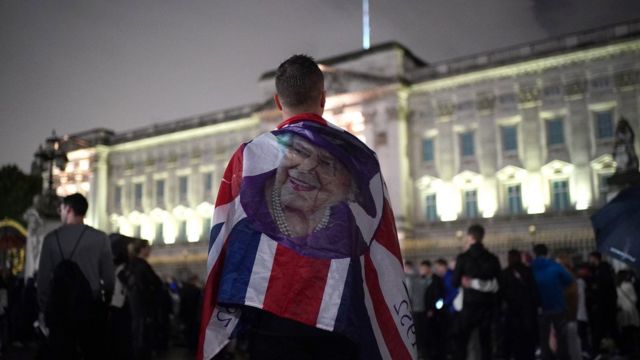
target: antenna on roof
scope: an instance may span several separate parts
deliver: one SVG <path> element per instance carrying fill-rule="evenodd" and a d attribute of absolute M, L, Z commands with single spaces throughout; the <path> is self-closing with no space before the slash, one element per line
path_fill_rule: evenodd
<path fill-rule="evenodd" d="M 365 50 L 370 48 L 370 32 L 369 9 L 369 0 L 363 0 L 362 8 L 363 24 L 362 22 L 363 28 L 363 43 L 362 45 Z"/>

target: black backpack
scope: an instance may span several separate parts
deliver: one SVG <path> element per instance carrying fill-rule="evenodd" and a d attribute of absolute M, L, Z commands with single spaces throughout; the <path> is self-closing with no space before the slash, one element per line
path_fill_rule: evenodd
<path fill-rule="evenodd" d="M 54 268 L 47 307 L 45 311 L 46 323 L 50 326 L 62 326 L 69 329 L 77 328 L 87 323 L 91 315 L 92 308 L 95 301 L 91 287 L 88 281 L 77 263 L 72 260 L 75 251 L 87 227 L 85 226 L 75 244 L 71 253 L 68 258 L 65 258 L 60 242 L 57 230 L 55 232 L 56 239 L 62 259 Z"/>

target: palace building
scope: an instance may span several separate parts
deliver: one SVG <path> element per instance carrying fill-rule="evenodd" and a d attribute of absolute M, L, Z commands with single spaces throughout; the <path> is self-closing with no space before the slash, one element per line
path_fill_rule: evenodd
<path fill-rule="evenodd" d="M 503 255 L 509 248 L 528 250 L 535 241 L 580 253 L 596 247 L 589 217 L 606 200 L 606 180 L 616 167 L 611 155 L 616 121 L 624 116 L 636 132 L 640 129 L 640 20 L 435 63 L 426 63 L 398 43 L 389 43 L 319 61 L 325 74 L 328 93 L 325 117 L 355 134 L 377 152 L 389 191 L 405 256 L 412 259 L 451 257 L 460 252 L 462 235 L 470 223 L 483 223 L 487 230 L 487 247 Z M 166 274 L 181 269 L 204 272 L 213 205 L 225 164 L 240 143 L 275 127 L 281 117 L 270 101 L 274 92 L 273 72 L 267 72 L 258 80 L 264 102 L 117 133 L 104 128 L 68 135 L 69 161 L 64 171 L 53 171 L 59 196 L 79 191 L 87 195 L 91 204 L 87 222 L 102 230 L 147 239 L 155 246 L 152 262 Z M 636 151 L 640 152 L 640 141 L 636 140 Z"/>

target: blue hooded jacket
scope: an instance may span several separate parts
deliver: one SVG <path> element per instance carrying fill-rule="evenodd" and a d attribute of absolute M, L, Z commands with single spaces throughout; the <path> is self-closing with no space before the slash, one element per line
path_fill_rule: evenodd
<path fill-rule="evenodd" d="M 543 313 L 560 313 L 566 311 L 566 306 L 564 296 L 564 289 L 571 284 L 574 280 L 571 274 L 562 266 L 556 262 L 550 259 L 542 257 L 537 257 L 532 264 L 532 270 L 538 289 Z"/>

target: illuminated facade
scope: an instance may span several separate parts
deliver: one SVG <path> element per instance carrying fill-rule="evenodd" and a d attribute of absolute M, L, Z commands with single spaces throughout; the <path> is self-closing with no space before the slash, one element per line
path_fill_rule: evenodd
<path fill-rule="evenodd" d="M 614 172 L 615 164 L 611 156 L 615 122 L 621 116 L 627 118 L 636 132 L 640 127 L 640 22 L 634 22 L 428 65 L 394 42 L 321 61 L 326 77 L 328 95 L 325 117 L 356 134 L 378 153 L 407 257 L 451 256 L 459 251 L 462 232 L 473 221 L 487 225 L 489 245 L 500 253 L 510 247 L 528 248 L 532 241 L 544 241 L 560 247 L 584 249 L 594 243 L 588 217 L 604 200 L 606 178 Z M 263 75 L 259 83 L 266 102 L 116 134 L 104 129 L 71 136 L 86 140 L 69 154 L 70 162 L 64 172 L 55 174 L 59 195 L 79 191 L 88 194 L 91 206 L 88 222 L 101 229 L 152 240 L 156 265 L 171 270 L 184 265 L 204 269 L 213 203 L 225 163 L 240 143 L 274 127 L 280 119 L 270 101 L 274 88 L 272 71 Z"/>

